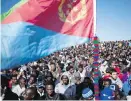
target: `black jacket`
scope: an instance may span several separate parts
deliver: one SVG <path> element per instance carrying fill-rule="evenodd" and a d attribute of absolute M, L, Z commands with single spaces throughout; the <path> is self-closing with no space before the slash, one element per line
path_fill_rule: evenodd
<path fill-rule="evenodd" d="M 39 99 L 41 100 L 65 100 L 65 97 L 63 95 L 54 93 L 54 96 L 51 98 L 46 94 Z"/>
<path fill-rule="evenodd" d="M 5 96 L 3 100 L 18 100 L 18 95 L 14 93 L 9 89 L 11 88 L 7 88 L 6 93 L 5 91 Z"/>

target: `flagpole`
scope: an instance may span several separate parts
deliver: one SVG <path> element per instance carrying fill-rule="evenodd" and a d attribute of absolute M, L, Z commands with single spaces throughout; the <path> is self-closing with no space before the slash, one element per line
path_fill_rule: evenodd
<path fill-rule="evenodd" d="M 93 56 L 94 60 L 93 65 L 94 72 L 93 70 L 94 74 L 94 84 L 95 98 L 97 100 L 99 100 L 99 67 L 98 69 L 99 63 L 98 64 L 99 58 L 99 41 L 97 36 L 95 36 L 93 40 L 94 47 L 93 52 Z"/>
<path fill-rule="evenodd" d="M 95 76 L 94 81 L 95 81 L 94 86 L 95 96 L 95 100 L 99 100 L 99 72 L 98 74 L 99 70 L 98 66 L 99 54 L 99 44 L 98 37 L 96 35 L 96 0 L 93 0 L 93 8 L 94 20 L 93 18 L 94 24 L 94 31 L 93 29 L 94 33 L 93 41 L 94 45 L 94 51 L 93 49 L 94 53 L 93 51 L 94 55 L 93 53 L 94 57 L 94 61 L 93 66 L 94 64 L 94 74 L 95 72 L 94 78 Z"/>

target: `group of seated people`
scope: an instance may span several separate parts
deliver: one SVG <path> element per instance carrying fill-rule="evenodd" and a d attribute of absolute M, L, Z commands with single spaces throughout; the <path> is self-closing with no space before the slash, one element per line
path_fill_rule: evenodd
<path fill-rule="evenodd" d="M 12 69 L 7 70 L 3 70 L 1 73 L 1 95 L 3 100 L 59 100 L 94 100 L 95 98 L 95 90 L 94 86 L 95 82 L 95 75 L 93 65 L 93 45 L 94 44 L 90 43 L 67 48 L 62 50 L 54 53 L 37 61 L 23 65 L 20 66 Z M 117 42 L 106 42 L 100 43 L 99 47 L 100 51 L 99 56 L 99 64 L 98 68 L 99 68 L 98 74 L 99 99 L 102 100 L 125 100 L 129 97 L 131 96 L 131 46 L 129 45 L 130 41 L 121 41 Z"/>

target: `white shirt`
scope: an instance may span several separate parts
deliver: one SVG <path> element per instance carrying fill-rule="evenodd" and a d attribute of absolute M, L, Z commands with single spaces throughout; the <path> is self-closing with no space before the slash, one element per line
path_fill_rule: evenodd
<path fill-rule="evenodd" d="M 16 93 L 19 97 L 23 91 L 24 92 L 25 91 L 25 87 L 22 87 L 21 89 L 20 85 L 16 85 L 12 90 L 12 92 Z"/>
<path fill-rule="evenodd" d="M 99 68 L 100 72 L 102 73 L 106 73 L 106 69 L 108 68 L 107 61 L 106 61 L 102 64 L 101 65 Z"/>
<path fill-rule="evenodd" d="M 87 77 L 86 76 L 86 69 L 83 69 L 82 74 L 79 70 L 78 72 L 80 73 L 81 78 Z"/>
<path fill-rule="evenodd" d="M 64 93 L 69 86 L 70 85 L 63 85 L 60 83 L 58 83 L 55 88 L 55 93 L 57 93 L 64 94 Z"/>
<path fill-rule="evenodd" d="M 44 90 L 41 94 L 39 91 L 39 90 L 36 91 L 39 93 L 40 97 L 44 95 Z"/>
<path fill-rule="evenodd" d="M 81 78 L 81 82 L 83 82 L 85 77 L 86 77 L 86 69 L 88 68 L 85 67 L 82 72 L 82 74 L 79 70 L 78 72 L 80 73 Z"/>

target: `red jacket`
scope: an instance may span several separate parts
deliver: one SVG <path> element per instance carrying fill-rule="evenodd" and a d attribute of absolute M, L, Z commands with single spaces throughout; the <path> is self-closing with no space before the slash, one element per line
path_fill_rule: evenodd
<path fill-rule="evenodd" d="M 121 79 L 119 80 L 123 80 L 123 74 L 121 72 L 119 67 L 117 67 L 113 68 L 117 71 L 118 75 L 118 77 Z"/>

